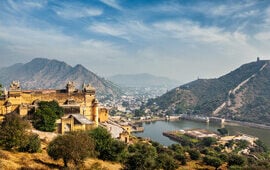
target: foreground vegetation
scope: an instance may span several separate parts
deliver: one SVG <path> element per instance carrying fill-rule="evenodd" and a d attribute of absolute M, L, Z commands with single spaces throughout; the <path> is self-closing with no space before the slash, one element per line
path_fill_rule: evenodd
<path fill-rule="evenodd" d="M 229 141 L 224 145 L 219 144 L 215 138 L 206 138 L 199 140 L 184 136 L 181 144 L 173 144 L 167 148 L 156 142 L 137 139 L 133 139 L 133 144 L 128 145 L 122 142 L 112 138 L 110 134 L 107 130 L 100 127 L 90 131 L 81 131 L 69 133 L 64 135 L 60 135 L 48 143 L 41 141 L 37 135 L 32 134 L 29 130 L 29 122 L 14 114 L 7 114 L 1 125 L 0 138 L 1 148 L 12 152 L 0 151 L 0 167 L 6 168 L 12 166 L 17 168 L 22 167 L 30 169 L 44 169 L 55 168 L 60 169 L 65 167 L 82 169 L 86 168 L 91 169 L 108 169 L 102 164 L 111 164 L 105 162 L 99 163 L 101 160 L 115 162 L 113 168 L 128 170 L 148 170 L 157 169 L 172 170 L 185 168 L 190 169 L 196 169 L 200 168 L 211 169 L 269 169 L 270 164 L 269 149 L 260 141 L 256 141 L 256 145 L 252 146 L 247 141 Z M 241 152 L 246 149 L 250 150 L 248 154 Z M 21 156 L 26 154 L 16 152 L 30 152 L 25 156 Z M 15 163 L 10 161 L 17 157 Z M 218 130 L 223 132 L 225 136 L 226 130 Z M 25 162 L 34 162 L 32 165 Z"/>

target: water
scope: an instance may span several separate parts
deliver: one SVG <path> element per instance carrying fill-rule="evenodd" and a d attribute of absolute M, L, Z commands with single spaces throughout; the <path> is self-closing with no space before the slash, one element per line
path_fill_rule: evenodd
<path fill-rule="evenodd" d="M 144 128 L 144 132 L 134 133 L 135 136 L 149 138 L 162 144 L 167 146 L 177 142 L 171 140 L 167 137 L 166 137 L 161 134 L 165 131 L 169 131 L 183 129 L 191 129 L 196 128 L 207 129 L 216 132 L 218 128 L 221 128 L 221 125 L 217 124 L 211 124 L 213 123 L 207 124 L 207 123 L 191 121 L 187 120 L 179 120 L 175 121 L 166 121 L 146 122 L 142 123 L 142 124 Z M 239 133 L 243 133 L 257 137 L 270 147 L 270 130 L 268 129 L 263 129 L 251 127 L 242 126 L 224 125 L 226 126 L 224 127 L 228 129 L 230 135 L 233 135 Z"/>

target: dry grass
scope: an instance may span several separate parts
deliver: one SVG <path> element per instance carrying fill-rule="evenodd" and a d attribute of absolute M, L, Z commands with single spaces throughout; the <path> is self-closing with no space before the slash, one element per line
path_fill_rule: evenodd
<path fill-rule="evenodd" d="M 200 161 L 189 161 L 185 166 L 181 166 L 177 169 L 180 170 L 215 170 L 215 168 L 211 166 L 205 165 Z M 219 167 L 219 170 L 227 170 L 227 169 L 226 165 L 221 165 L 223 166 Z"/>
<path fill-rule="evenodd" d="M 32 154 L 28 153 L 15 152 L 5 151 L 0 149 L 0 169 L 11 170 L 17 169 L 40 170 L 61 169 L 62 169 L 64 164 L 63 164 L 62 160 L 56 160 L 58 161 L 53 160 L 48 156 L 46 152 L 45 147 L 44 146 L 42 150 L 40 153 L 36 153 Z M 96 159 L 87 159 L 85 162 L 84 167 L 81 169 L 88 169 L 90 170 L 94 168 L 92 167 L 99 167 L 100 170 L 105 170 L 106 168 L 110 170 L 120 170 L 121 168 L 121 164 L 117 163 L 108 162 Z M 70 166 L 72 170 L 72 165 L 70 165 Z"/>

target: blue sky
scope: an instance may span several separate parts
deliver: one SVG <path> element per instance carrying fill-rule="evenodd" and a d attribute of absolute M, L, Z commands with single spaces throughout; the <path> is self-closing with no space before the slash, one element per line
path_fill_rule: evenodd
<path fill-rule="evenodd" d="M 148 73 L 172 78 L 184 83 L 198 78 L 214 78 L 226 73 L 247 62 L 255 61 L 257 56 L 263 59 L 270 59 L 270 0 L 256 0 L 217 0 L 213 1 L 197 0 L 86 0 L 82 1 L 46 0 L 0 0 L 0 67 L 8 66 L 20 62 L 25 63 L 36 57 L 43 57 L 61 60 L 73 65 L 81 64 L 101 76 L 109 76 L 115 74 Z"/>

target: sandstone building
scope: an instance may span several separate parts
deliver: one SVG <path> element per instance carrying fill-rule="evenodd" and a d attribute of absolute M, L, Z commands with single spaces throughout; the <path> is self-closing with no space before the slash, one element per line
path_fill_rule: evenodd
<path fill-rule="evenodd" d="M 33 108 L 37 107 L 38 101 L 52 101 L 54 100 L 58 102 L 60 106 L 64 108 L 65 116 L 60 120 L 59 125 L 59 132 L 63 133 L 67 131 L 92 129 L 91 128 L 98 126 L 99 122 L 104 122 L 108 120 L 108 110 L 105 108 L 100 108 L 99 103 L 95 95 L 96 91 L 89 83 L 88 85 L 84 84 L 81 90 L 76 89 L 73 82 L 68 82 L 65 89 L 55 90 L 47 89 L 49 90 L 22 90 L 18 81 L 13 81 L 10 86 L 8 91 L 4 90 L 4 94 L 0 97 L 0 117 L 2 117 L 6 114 L 11 112 L 15 112 L 23 116 L 27 115 L 28 111 Z"/>

